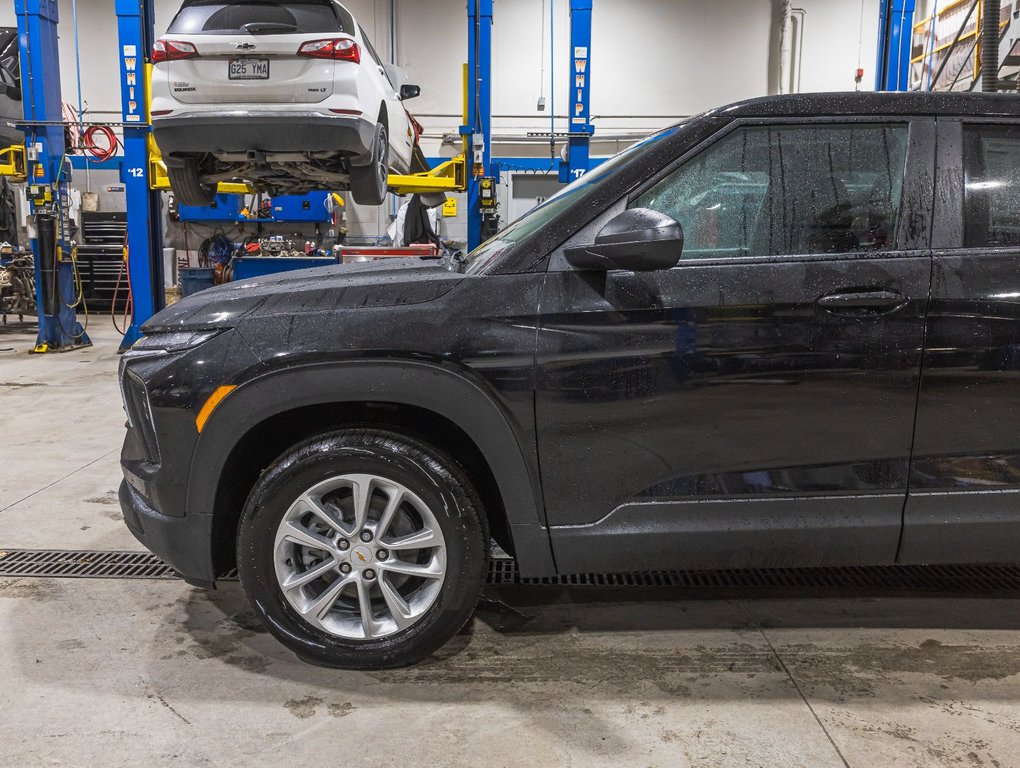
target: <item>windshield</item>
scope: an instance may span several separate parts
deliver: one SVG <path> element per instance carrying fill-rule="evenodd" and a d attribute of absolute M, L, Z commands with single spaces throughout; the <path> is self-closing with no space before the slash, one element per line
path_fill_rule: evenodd
<path fill-rule="evenodd" d="M 192 0 L 184 5 L 169 27 L 168 34 L 212 34 L 235 33 L 246 31 L 263 34 L 280 33 L 326 33 L 338 31 L 353 35 L 353 24 L 348 25 L 338 18 L 331 0 L 302 0 L 284 3 L 253 0 Z"/>
<path fill-rule="evenodd" d="M 552 220 L 613 178 L 620 169 L 636 154 L 651 145 L 672 136 L 680 129 L 678 125 L 648 137 L 616 155 L 562 189 L 543 203 L 522 216 L 492 238 L 481 245 L 468 255 L 466 273 L 473 274 L 484 272 L 491 266 L 511 247 L 539 230 Z"/>

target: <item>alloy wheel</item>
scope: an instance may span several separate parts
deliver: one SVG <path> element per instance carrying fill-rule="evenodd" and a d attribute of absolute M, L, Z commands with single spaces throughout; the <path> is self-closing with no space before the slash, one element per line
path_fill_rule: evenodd
<path fill-rule="evenodd" d="M 403 631 L 422 618 L 440 595 L 446 571 L 446 546 L 441 529 L 432 510 L 410 489 L 395 481 L 373 474 L 345 474 L 319 483 L 305 491 L 291 505 L 278 525 L 274 547 L 275 571 L 279 587 L 289 604 L 310 624 L 344 639 L 377 639 Z"/>

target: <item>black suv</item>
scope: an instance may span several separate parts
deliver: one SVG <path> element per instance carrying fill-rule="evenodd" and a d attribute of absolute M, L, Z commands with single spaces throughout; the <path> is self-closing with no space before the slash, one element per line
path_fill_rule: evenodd
<path fill-rule="evenodd" d="M 460 261 L 387 263 L 328 268 L 228 285 L 185 300 L 157 315 L 122 362 L 122 387 L 130 424 L 123 452 L 121 502 L 131 531 L 194 584 L 208 586 L 236 565 L 252 605 L 274 635 L 308 661 L 344 667 L 387 667 L 420 660 L 457 632 L 471 615 L 486 575 L 490 538 L 515 557 L 524 576 L 665 569 L 1001 562 L 1020 561 L 1020 98 L 1011 95 L 837 94 L 758 99 L 709 112 L 651 137 L 598 167 Z"/>

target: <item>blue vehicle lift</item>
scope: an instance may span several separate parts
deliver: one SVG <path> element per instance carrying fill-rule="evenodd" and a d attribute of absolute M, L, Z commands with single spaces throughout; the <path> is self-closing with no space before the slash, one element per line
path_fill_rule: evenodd
<path fill-rule="evenodd" d="M 122 166 L 122 176 L 127 198 L 127 271 L 130 284 L 133 310 L 131 323 L 121 344 L 121 349 L 128 349 L 140 336 L 140 326 L 165 306 L 160 207 L 161 195 L 150 186 L 148 96 L 147 92 L 149 60 L 154 40 L 154 4 L 152 0 L 116 0 L 122 101 L 124 160 Z"/>
<path fill-rule="evenodd" d="M 566 160 L 560 162 L 559 179 L 561 183 L 569 183 L 590 171 L 590 140 L 595 128 L 590 121 L 591 48 L 592 28 L 592 0 L 570 0 L 570 69 L 571 91 L 567 154 Z"/>
<path fill-rule="evenodd" d="M 915 0 L 881 0 L 879 26 L 879 34 L 876 67 L 876 90 L 887 91 L 908 91 Z"/>
<path fill-rule="evenodd" d="M 59 85 L 60 81 L 57 32 L 59 18 L 56 0 L 15 0 L 19 35 L 20 58 L 23 75 L 24 130 L 26 135 L 28 196 L 31 206 L 30 243 L 34 256 L 38 314 L 39 320 L 35 352 L 64 351 L 91 344 L 89 337 L 77 320 L 74 306 L 76 301 L 74 256 L 63 222 L 70 170 L 65 160 L 65 141 Z"/>
<path fill-rule="evenodd" d="M 492 229 L 498 219 L 496 207 L 496 194 L 499 172 L 491 164 L 491 104 L 493 0 L 468 0 L 468 58 L 464 123 L 459 130 L 465 142 L 465 156 L 469 167 L 467 176 L 468 230 L 468 249 L 472 250 L 485 239 L 483 232 Z"/>

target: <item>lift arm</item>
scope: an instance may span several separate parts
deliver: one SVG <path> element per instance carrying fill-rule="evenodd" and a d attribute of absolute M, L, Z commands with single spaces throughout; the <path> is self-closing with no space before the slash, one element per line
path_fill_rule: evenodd
<path fill-rule="evenodd" d="M 13 183 L 21 183 L 26 181 L 26 153 L 24 145 L 14 145 L 0 150 L 0 176 L 8 177 Z"/>

